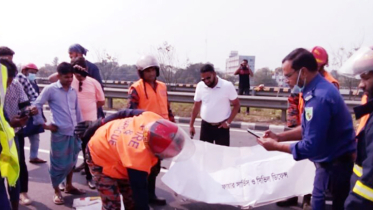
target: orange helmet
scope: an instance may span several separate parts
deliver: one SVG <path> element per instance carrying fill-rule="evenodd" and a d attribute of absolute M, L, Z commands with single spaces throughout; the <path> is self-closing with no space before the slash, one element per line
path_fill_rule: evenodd
<path fill-rule="evenodd" d="M 182 151 L 185 142 L 188 137 L 183 130 L 179 128 L 176 124 L 164 119 L 160 119 L 145 126 L 144 131 L 144 141 L 153 153 L 158 157 L 162 159 L 175 157 L 177 155 Z"/>
<path fill-rule="evenodd" d="M 327 64 L 328 64 L 328 55 L 326 51 L 323 47 L 317 46 L 315 46 L 312 50 L 311 52 L 314 56 L 317 62 L 318 66 L 319 67 L 323 66 Z"/>

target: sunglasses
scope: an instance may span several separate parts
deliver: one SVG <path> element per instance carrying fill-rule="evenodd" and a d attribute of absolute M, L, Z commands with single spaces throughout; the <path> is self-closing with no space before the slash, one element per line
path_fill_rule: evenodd
<path fill-rule="evenodd" d="M 210 77 L 202 78 L 201 79 L 202 81 L 209 80 L 211 79 L 211 75 Z"/>

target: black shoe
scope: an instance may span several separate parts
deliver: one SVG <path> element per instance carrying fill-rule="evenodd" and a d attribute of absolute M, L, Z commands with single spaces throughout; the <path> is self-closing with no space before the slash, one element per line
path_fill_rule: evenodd
<path fill-rule="evenodd" d="M 92 180 L 87 180 L 87 184 L 90 189 L 96 189 L 96 185 L 94 181 Z"/>
<path fill-rule="evenodd" d="M 157 205 L 159 206 L 163 206 L 167 204 L 165 199 L 163 198 L 158 198 L 158 197 L 154 195 L 155 196 L 150 196 L 149 199 L 149 204 Z"/>
<path fill-rule="evenodd" d="M 277 202 L 276 205 L 282 207 L 293 206 L 298 204 L 298 197 L 294 197 L 283 201 Z"/>

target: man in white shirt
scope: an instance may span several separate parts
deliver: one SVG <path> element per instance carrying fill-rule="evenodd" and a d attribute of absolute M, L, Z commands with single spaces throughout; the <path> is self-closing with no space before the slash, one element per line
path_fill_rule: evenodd
<path fill-rule="evenodd" d="M 190 125 L 190 135 L 193 137 L 195 133 L 194 124 L 195 119 L 200 111 L 202 120 L 200 138 L 201 140 L 220 145 L 229 146 L 230 141 L 229 130 L 230 125 L 237 113 L 240 107 L 240 104 L 238 99 L 236 90 L 232 83 L 217 76 L 213 66 L 210 64 L 206 64 L 201 69 L 201 82 L 198 83 L 194 98 L 194 105 Z M 233 110 L 231 110 L 231 103 L 233 106 Z"/>

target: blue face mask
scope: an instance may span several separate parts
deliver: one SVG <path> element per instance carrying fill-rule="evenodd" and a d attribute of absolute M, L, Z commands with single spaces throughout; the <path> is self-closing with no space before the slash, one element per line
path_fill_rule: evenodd
<path fill-rule="evenodd" d="M 291 93 L 296 94 L 298 94 L 303 91 L 303 90 L 305 86 L 306 81 L 305 79 L 303 87 L 299 87 L 298 83 L 299 81 L 300 76 L 302 71 L 302 69 L 301 69 L 298 75 L 297 81 L 295 86 L 293 88 L 291 92 Z"/>
<path fill-rule="evenodd" d="M 30 73 L 28 74 L 28 78 L 30 81 L 34 81 L 36 78 L 36 74 L 32 73 Z"/>

